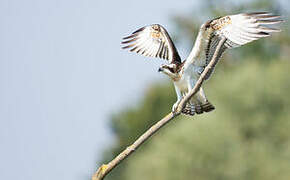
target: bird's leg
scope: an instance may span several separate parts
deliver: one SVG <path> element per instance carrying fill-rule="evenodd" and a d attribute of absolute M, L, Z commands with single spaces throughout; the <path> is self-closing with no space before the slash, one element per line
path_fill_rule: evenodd
<path fill-rule="evenodd" d="M 177 97 L 177 100 L 174 104 L 172 108 L 172 111 L 173 113 L 176 112 L 178 106 L 182 98 L 182 95 L 180 89 L 175 85 L 174 84 Z"/>
<path fill-rule="evenodd" d="M 188 91 L 187 92 L 188 94 L 191 90 L 191 88 L 192 90 L 195 84 L 195 81 L 192 79 L 188 79 L 187 82 Z"/>

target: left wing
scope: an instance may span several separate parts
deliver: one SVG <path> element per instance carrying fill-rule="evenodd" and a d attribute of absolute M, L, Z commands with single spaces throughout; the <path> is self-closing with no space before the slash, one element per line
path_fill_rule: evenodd
<path fill-rule="evenodd" d="M 257 12 L 253 13 L 246 13 L 227 16 L 222 17 L 211 20 L 202 25 L 201 27 L 194 46 L 188 58 L 185 63 L 185 69 L 191 64 L 195 63 L 194 64 L 198 66 L 207 66 L 211 60 L 219 42 L 224 36 L 227 40 L 217 54 L 219 59 L 225 50 L 241 46 L 253 41 L 261 38 L 270 36 L 274 32 L 280 32 L 280 29 L 276 29 L 269 26 L 269 25 L 276 24 L 282 22 L 280 16 L 272 15 L 266 12 Z M 207 79 L 209 78 L 212 72 L 209 73 L 206 78 Z"/>
<path fill-rule="evenodd" d="M 170 64 L 173 63 L 177 64 L 181 63 L 181 60 L 179 55 L 168 33 L 165 28 L 158 24 L 154 24 L 152 25 L 146 26 L 139 29 L 131 34 L 131 35 L 124 38 L 122 44 L 127 44 L 122 49 L 131 48 L 130 51 L 135 52 L 142 55 L 150 57 L 157 57 L 163 59 L 168 60 Z"/>

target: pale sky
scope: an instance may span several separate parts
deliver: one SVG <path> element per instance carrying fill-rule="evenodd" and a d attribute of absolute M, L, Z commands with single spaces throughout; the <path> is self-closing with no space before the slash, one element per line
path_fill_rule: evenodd
<path fill-rule="evenodd" d="M 159 23 L 166 27 L 170 34 L 175 30 L 169 16 L 180 14 L 190 14 L 193 8 L 197 6 L 196 1 L 183 0 L 165 1 L 148 0 L 144 1 L 122 0 L 123 1 L 100 0 L 0 0 L 0 7 L 0 121 L 0 179 L 7 180 L 13 179 L 34 180 L 71 180 L 88 179 L 95 169 L 96 161 L 101 159 L 101 152 L 114 141 L 108 125 L 110 115 L 137 102 L 149 84 L 161 80 L 167 80 L 166 77 L 160 75 L 157 70 L 162 61 L 145 58 L 120 49 L 121 38 L 142 26 L 154 23 Z M 185 50 L 178 46 L 183 59 Z"/>
<path fill-rule="evenodd" d="M 124 107 L 136 102 L 149 83 L 166 78 L 160 76 L 157 70 L 162 61 L 149 59 L 121 50 L 120 42 L 122 37 L 142 26 L 154 23 L 161 23 L 170 31 L 172 24 L 169 20 L 169 16 L 184 11 L 190 11 L 195 2 L 185 1 L 167 1 L 163 3 L 152 0 L 141 1 L 69 0 L 0 0 L 0 7 L 0 105 L 0 179 L 7 180 L 13 179 L 36 180 L 41 179 L 45 180 L 86 179 L 95 169 L 96 160 L 101 159 L 101 152 L 112 143 L 113 139 L 108 127 L 109 114 L 117 112 Z"/>

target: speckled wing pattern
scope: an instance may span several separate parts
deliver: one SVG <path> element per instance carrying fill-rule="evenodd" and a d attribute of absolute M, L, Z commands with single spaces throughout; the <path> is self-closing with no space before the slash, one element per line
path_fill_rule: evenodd
<path fill-rule="evenodd" d="M 155 57 L 167 60 L 171 63 L 177 63 L 175 62 L 181 63 L 181 60 L 179 55 L 168 33 L 165 28 L 158 24 L 155 24 L 147 26 L 141 28 L 134 32 L 129 36 L 123 38 L 122 44 L 127 45 L 121 48 L 125 49 L 129 48 L 131 52 L 135 52 L 142 55 L 150 57 Z"/>
<path fill-rule="evenodd" d="M 218 53 L 218 58 L 220 58 L 225 50 L 241 46 L 264 37 L 268 37 L 274 32 L 280 32 L 280 29 L 273 28 L 271 25 L 280 23 L 282 21 L 279 16 L 273 15 L 267 12 L 256 12 L 252 13 L 246 13 L 227 16 L 222 17 L 211 20 L 207 22 L 202 26 L 200 31 L 204 31 L 204 33 L 200 33 L 204 36 L 200 39 L 205 43 L 203 52 L 198 53 L 205 53 L 206 60 L 205 66 L 209 63 L 212 58 L 218 44 L 222 37 L 227 38 L 224 44 Z M 209 78 L 212 72 L 207 75 L 207 79 Z"/>

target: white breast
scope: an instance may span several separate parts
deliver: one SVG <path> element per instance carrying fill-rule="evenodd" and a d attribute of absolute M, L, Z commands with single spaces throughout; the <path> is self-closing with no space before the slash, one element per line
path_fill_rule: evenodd
<path fill-rule="evenodd" d="M 183 76 L 179 81 L 175 81 L 174 83 L 176 87 L 177 86 L 181 92 L 187 92 L 187 87 L 188 89 L 187 84 L 187 82 L 185 78 Z"/>
<path fill-rule="evenodd" d="M 190 65 L 189 64 L 188 68 L 184 70 L 182 76 L 178 81 L 174 81 L 175 86 L 177 86 L 179 90 L 183 93 L 187 93 L 188 91 L 188 84 L 190 81 L 193 87 L 195 83 L 196 82 L 200 75 L 201 68 L 200 66 Z"/>

